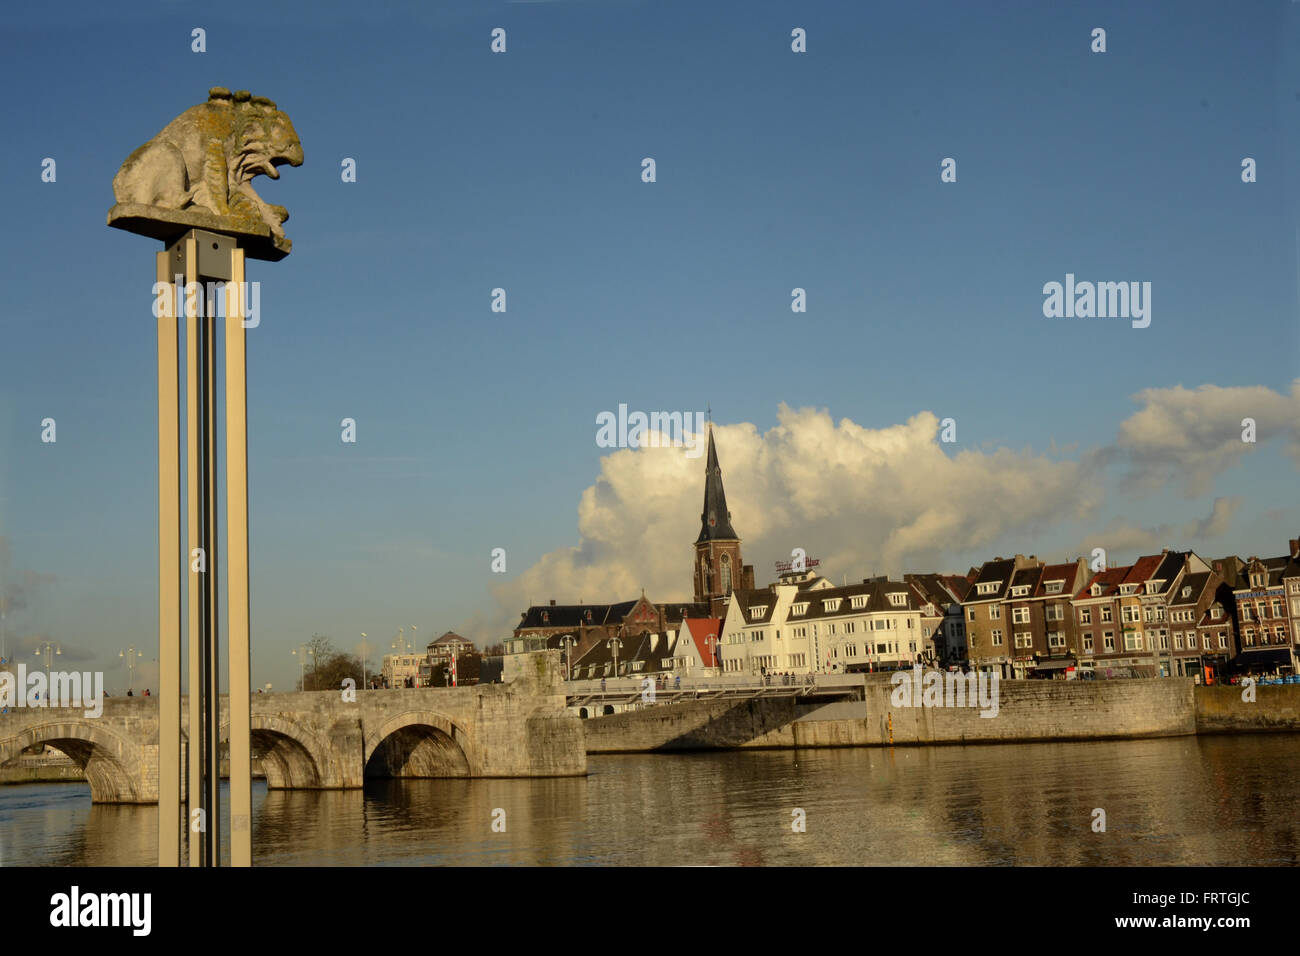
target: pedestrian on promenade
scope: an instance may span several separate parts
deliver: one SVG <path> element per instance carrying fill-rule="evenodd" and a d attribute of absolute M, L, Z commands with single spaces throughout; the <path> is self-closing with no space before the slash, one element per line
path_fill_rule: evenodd
<path fill-rule="evenodd" d="M 604 693 L 606 689 L 606 679 L 602 676 L 601 683 L 601 692 Z"/>
<path fill-rule="evenodd" d="M 129 689 L 127 695 L 129 697 L 133 697 L 133 690 Z"/>
<path fill-rule="evenodd" d="M 147 687 L 146 689 L 143 696 L 147 697 L 150 696 L 150 691 Z"/>
<path fill-rule="evenodd" d="M 676 689 L 680 691 L 681 685 L 681 677 L 679 673 L 675 678 Z"/>

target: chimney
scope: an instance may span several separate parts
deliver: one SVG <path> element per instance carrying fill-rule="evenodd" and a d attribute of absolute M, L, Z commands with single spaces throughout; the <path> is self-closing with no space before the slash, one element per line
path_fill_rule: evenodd
<path fill-rule="evenodd" d="M 1300 557 L 1300 538 L 1290 539 L 1288 543 L 1289 545 L 1289 550 L 1292 557 Z"/>

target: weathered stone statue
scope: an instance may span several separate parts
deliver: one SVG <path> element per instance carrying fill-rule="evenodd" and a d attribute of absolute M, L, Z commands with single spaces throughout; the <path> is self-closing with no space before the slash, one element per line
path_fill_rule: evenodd
<path fill-rule="evenodd" d="M 250 257 L 276 260 L 288 254 L 292 245 L 281 228 L 289 213 L 284 207 L 266 203 L 250 185 L 258 174 L 277 179 L 279 165 L 301 166 L 304 151 L 289 117 L 267 98 L 214 86 L 207 102 L 188 109 L 128 157 L 112 181 L 117 203 L 109 213 L 107 224 L 168 241 L 194 227 L 241 237 Z"/>

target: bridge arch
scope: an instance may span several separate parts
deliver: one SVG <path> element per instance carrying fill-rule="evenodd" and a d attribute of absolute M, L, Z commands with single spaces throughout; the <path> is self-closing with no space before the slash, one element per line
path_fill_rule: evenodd
<path fill-rule="evenodd" d="M 463 728 L 444 715 L 435 712 L 411 710 L 390 718 L 373 731 L 366 732 L 364 740 L 364 772 L 366 776 L 431 778 L 444 777 L 469 777 L 471 772 L 471 753 L 468 747 L 468 734 Z"/>
<path fill-rule="evenodd" d="M 267 781 L 268 789 L 325 789 L 329 773 L 331 752 L 328 744 L 317 735 L 293 719 L 277 714 L 263 714 L 253 713 L 250 720 L 251 740 L 254 759 L 260 759 Z M 229 716 L 224 714 L 219 733 L 221 745 L 229 745 Z"/>
<path fill-rule="evenodd" d="M 16 733 L 0 739 L 0 765 L 19 756 L 24 749 L 37 744 L 45 744 L 60 750 L 82 769 L 90 786 L 93 803 L 130 803 L 155 802 L 140 791 L 142 764 L 140 754 L 136 746 L 94 720 L 73 718 L 30 725 Z"/>

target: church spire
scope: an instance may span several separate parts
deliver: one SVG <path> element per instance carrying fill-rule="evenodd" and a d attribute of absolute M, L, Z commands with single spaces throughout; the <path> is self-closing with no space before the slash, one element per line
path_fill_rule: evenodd
<path fill-rule="evenodd" d="M 727 508 L 725 493 L 712 430 L 710 422 L 706 469 L 706 479 L 703 509 L 701 517 L 702 526 L 696 544 L 714 540 L 738 540 L 738 536 L 731 525 L 731 515 Z"/>

